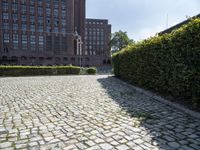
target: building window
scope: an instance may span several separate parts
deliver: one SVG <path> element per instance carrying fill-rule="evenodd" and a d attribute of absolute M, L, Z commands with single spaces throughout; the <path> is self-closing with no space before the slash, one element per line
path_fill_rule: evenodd
<path fill-rule="evenodd" d="M 63 0 L 61 2 L 61 7 L 64 11 L 66 8 L 66 2 L 67 1 Z"/>
<path fill-rule="evenodd" d="M 62 18 L 65 18 L 66 16 L 66 11 L 64 10 L 62 10 Z"/>
<path fill-rule="evenodd" d="M 3 19 L 7 20 L 8 18 L 9 20 L 9 14 L 7 13 L 3 13 Z"/>
<path fill-rule="evenodd" d="M 3 38 L 4 43 L 9 43 L 9 34 L 8 33 L 4 33 Z"/>
<path fill-rule="evenodd" d="M 24 35 L 23 33 L 22 38 L 22 49 L 26 50 L 27 48 L 27 35 Z"/>
<path fill-rule="evenodd" d="M 13 30 L 18 30 L 18 24 L 14 23 L 13 26 Z"/>
<path fill-rule="evenodd" d="M 55 33 L 58 33 L 59 31 L 58 27 L 55 27 L 54 30 Z"/>
<path fill-rule="evenodd" d="M 38 7 L 38 14 L 41 15 L 43 14 L 43 8 L 42 7 Z"/>
<path fill-rule="evenodd" d="M 35 50 L 36 46 L 36 39 L 35 35 L 31 35 L 30 38 L 30 46 L 31 50 Z"/>
<path fill-rule="evenodd" d="M 23 22 L 26 22 L 26 18 L 27 19 L 26 15 L 22 15 L 21 18 Z"/>
<path fill-rule="evenodd" d="M 46 8 L 46 16 L 50 16 L 51 14 L 51 9 L 50 8 Z"/>
<path fill-rule="evenodd" d="M 8 2 L 3 2 L 2 5 L 4 10 L 8 10 Z"/>
<path fill-rule="evenodd" d="M 38 30 L 39 32 L 43 32 L 43 26 L 38 26 Z"/>
<path fill-rule="evenodd" d="M 35 0 L 30 0 L 30 4 L 33 5 L 35 5 Z"/>
<path fill-rule="evenodd" d="M 30 14 L 34 14 L 35 10 L 35 9 L 32 5 L 30 8 Z"/>
<path fill-rule="evenodd" d="M 46 29 L 47 32 L 51 32 L 51 27 L 47 26 Z"/>
<path fill-rule="evenodd" d="M 44 46 L 44 36 L 39 36 L 39 50 L 43 50 Z"/>
<path fill-rule="evenodd" d="M 38 22 L 39 24 L 43 24 L 43 17 L 39 16 L 41 17 L 38 17 Z"/>
<path fill-rule="evenodd" d="M 54 9 L 54 16 L 57 17 L 58 17 L 58 9 Z"/>
<path fill-rule="evenodd" d="M 45 4 L 46 2 L 46 7 L 50 7 L 51 5 L 51 0 L 46 0 Z"/>
<path fill-rule="evenodd" d="M 12 9 L 13 11 L 17 11 L 18 9 L 18 4 L 17 3 L 13 3 L 12 5 Z"/>
<path fill-rule="evenodd" d="M 59 20 L 58 19 L 54 19 L 54 25 L 57 26 L 59 25 Z"/>
<path fill-rule="evenodd" d="M 3 29 L 4 29 L 8 30 L 9 28 L 9 23 L 3 23 Z"/>
<path fill-rule="evenodd" d="M 59 0 L 54 0 L 54 8 L 59 8 Z"/>
<path fill-rule="evenodd" d="M 30 21 L 31 23 L 35 23 L 35 16 L 30 16 Z"/>
<path fill-rule="evenodd" d="M 12 15 L 12 19 L 15 21 L 19 20 L 18 19 L 18 14 L 17 13 L 13 13 Z"/>
<path fill-rule="evenodd" d="M 43 0 L 36 0 L 38 1 L 38 5 L 41 6 L 42 6 Z"/>
<path fill-rule="evenodd" d="M 51 24 L 51 19 L 50 18 L 46 18 L 46 24 L 49 25 Z"/>
<path fill-rule="evenodd" d="M 35 25 L 32 25 L 31 23 L 30 27 L 30 31 L 34 32 L 35 30 Z"/>
<path fill-rule="evenodd" d="M 66 26 L 66 20 L 62 20 L 62 26 Z"/>
<path fill-rule="evenodd" d="M 13 34 L 13 49 L 18 49 L 18 35 L 17 34 Z"/>
<path fill-rule="evenodd" d="M 23 4 L 26 4 L 26 0 L 21 0 L 22 5 Z"/>
<path fill-rule="evenodd" d="M 22 24 L 22 31 L 26 31 L 27 29 L 27 25 L 26 24 Z"/>
<path fill-rule="evenodd" d="M 21 5 L 21 10 L 24 15 L 27 11 L 26 10 L 26 5 Z"/>

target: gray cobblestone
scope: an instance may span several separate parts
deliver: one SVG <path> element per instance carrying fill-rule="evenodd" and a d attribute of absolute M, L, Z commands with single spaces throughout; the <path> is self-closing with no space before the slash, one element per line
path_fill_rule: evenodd
<path fill-rule="evenodd" d="M 71 76 L 39 77 L 0 78 L 0 149 L 30 149 L 40 150 L 53 149 L 57 150 L 61 149 L 72 150 L 127 150 L 137 150 L 172 150 L 170 149 L 196 150 L 200 150 L 200 121 L 155 100 L 154 99 L 134 90 L 131 86 L 113 77 L 102 75 L 97 76 Z"/>

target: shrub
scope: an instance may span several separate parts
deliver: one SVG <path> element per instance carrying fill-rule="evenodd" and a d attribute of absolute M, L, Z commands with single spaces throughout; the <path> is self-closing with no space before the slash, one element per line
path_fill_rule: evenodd
<path fill-rule="evenodd" d="M 93 67 L 89 68 L 86 70 L 87 74 L 93 75 L 97 73 L 97 69 Z"/>
<path fill-rule="evenodd" d="M 148 89 L 152 89 L 161 93 L 161 94 L 165 94 L 170 95 L 179 100 L 183 99 L 194 106 L 200 106 L 200 19 L 194 19 L 196 20 L 191 20 L 191 22 L 172 32 L 172 33 L 159 36 L 152 37 L 148 39 L 126 48 L 118 53 L 114 54 L 113 59 L 114 71 L 115 75 L 121 78 Z"/>
<path fill-rule="evenodd" d="M 0 66 L 0 76 L 25 76 L 42 75 L 64 75 L 73 74 L 78 75 L 80 72 L 80 67 L 70 66 L 37 66 Z"/>

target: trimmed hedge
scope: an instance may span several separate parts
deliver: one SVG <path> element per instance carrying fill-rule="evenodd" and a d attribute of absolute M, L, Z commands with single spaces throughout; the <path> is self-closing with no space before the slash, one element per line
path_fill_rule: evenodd
<path fill-rule="evenodd" d="M 70 75 L 68 74 L 79 75 L 80 73 L 80 67 L 70 66 L 0 66 L 0 76 L 26 76 L 43 75 Z"/>
<path fill-rule="evenodd" d="M 97 73 L 97 69 L 93 67 L 92 67 L 90 68 L 89 68 L 86 70 L 87 74 L 92 75 L 96 74 Z"/>
<path fill-rule="evenodd" d="M 180 101 L 183 100 L 191 104 L 196 107 L 200 107 L 200 19 L 194 19 L 187 24 L 169 34 L 165 34 L 160 36 L 155 36 L 131 46 L 128 47 L 117 53 L 113 55 L 113 59 L 114 71 L 115 75 L 134 84 L 153 90 L 165 95 L 170 95 Z"/>

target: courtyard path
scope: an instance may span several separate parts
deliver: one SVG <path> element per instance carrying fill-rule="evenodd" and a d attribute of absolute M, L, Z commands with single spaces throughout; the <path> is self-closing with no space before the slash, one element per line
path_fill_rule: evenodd
<path fill-rule="evenodd" d="M 29 77 L 7 78 L 0 78 L 0 149 L 12 150 L 15 149 L 28 149 L 33 150 L 42 149 L 89 150 L 177 150 L 200 150 L 200 121 L 142 94 L 135 91 L 125 83 L 113 77 L 105 75 L 98 75 L 96 76 L 66 76 L 44 77 Z"/>

